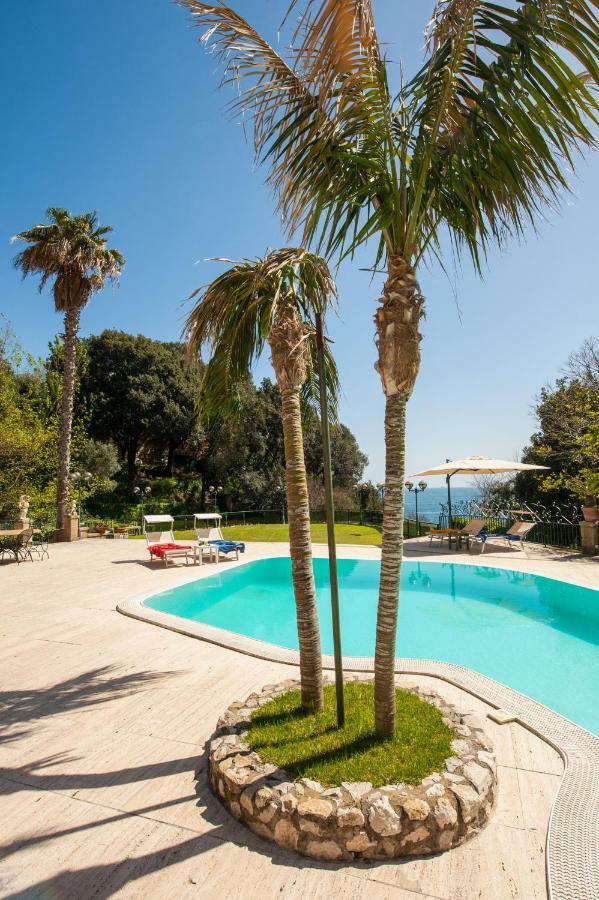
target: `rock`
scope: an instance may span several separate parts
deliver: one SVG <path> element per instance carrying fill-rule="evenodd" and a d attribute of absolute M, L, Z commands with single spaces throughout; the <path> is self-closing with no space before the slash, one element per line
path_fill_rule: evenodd
<path fill-rule="evenodd" d="M 446 781 L 454 783 L 463 783 L 465 780 L 463 776 L 456 774 L 447 772 L 445 776 Z"/>
<path fill-rule="evenodd" d="M 439 850 L 446 850 L 452 847 L 454 843 L 457 831 L 454 829 L 452 830 L 441 831 L 437 836 L 437 846 Z"/>
<path fill-rule="evenodd" d="M 276 842 L 281 845 L 290 849 L 297 849 L 299 835 L 296 829 L 291 822 L 285 819 L 281 819 L 276 823 L 274 830 L 274 837 Z"/>
<path fill-rule="evenodd" d="M 238 820 L 241 816 L 241 809 L 239 804 L 235 801 L 231 801 L 229 805 L 229 809 L 232 815 Z"/>
<path fill-rule="evenodd" d="M 272 840 L 273 835 L 270 829 L 264 824 L 257 821 L 249 821 L 248 824 L 250 828 L 254 833 L 263 838 L 267 840 Z"/>
<path fill-rule="evenodd" d="M 458 734 L 464 737 L 470 737 L 472 733 L 470 728 L 468 726 L 461 724 L 457 724 L 453 726 L 453 730 Z"/>
<path fill-rule="evenodd" d="M 470 745 L 467 740 L 457 739 L 452 741 L 450 746 L 452 750 L 457 756 L 462 757 L 470 753 Z"/>
<path fill-rule="evenodd" d="M 241 808 L 249 815 L 253 815 L 253 808 L 252 799 L 254 792 L 251 788 L 244 790 L 240 796 L 240 800 Z"/>
<path fill-rule="evenodd" d="M 333 811 L 333 807 L 332 802 L 316 797 L 302 799 L 298 806 L 298 815 L 303 816 L 310 816 L 318 819 L 325 820 L 329 818 Z"/>
<path fill-rule="evenodd" d="M 282 797 L 280 801 L 281 807 L 285 812 L 290 813 L 294 812 L 298 805 L 298 801 L 296 797 L 291 793 L 287 793 Z"/>
<path fill-rule="evenodd" d="M 435 783 L 425 791 L 426 795 L 431 798 L 440 797 L 445 793 L 445 789 L 443 783 Z"/>
<path fill-rule="evenodd" d="M 346 849 L 353 852 L 362 852 L 377 845 L 375 843 L 371 842 L 366 832 L 360 832 L 349 839 L 346 843 Z"/>
<path fill-rule="evenodd" d="M 364 825 L 365 821 L 363 813 L 358 808 L 344 808 L 337 811 L 337 823 L 340 828 L 360 826 Z"/>
<path fill-rule="evenodd" d="M 478 752 L 477 755 L 478 760 L 489 768 L 494 775 L 497 769 L 495 757 L 489 751 L 484 750 Z"/>
<path fill-rule="evenodd" d="M 388 797 L 383 796 L 371 802 L 368 813 L 368 819 L 370 826 L 374 832 L 382 836 L 391 836 L 401 833 L 401 816 L 392 807 Z"/>
<path fill-rule="evenodd" d="M 473 820 L 477 815 L 479 811 L 481 803 L 481 799 L 474 789 L 470 785 L 464 784 L 457 784 L 448 786 L 458 799 L 463 819 L 467 823 Z"/>
<path fill-rule="evenodd" d="M 459 772 L 462 768 L 463 764 L 462 760 L 457 757 L 450 757 L 445 760 L 445 766 L 447 771 L 451 773 Z"/>
<path fill-rule="evenodd" d="M 302 778 L 298 783 L 302 785 L 306 788 L 320 794 L 323 793 L 323 788 L 322 784 L 316 781 L 306 778 Z"/>
<path fill-rule="evenodd" d="M 306 849 L 306 853 L 311 857 L 324 860 L 337 860 L 342 858 L 344 854 L 342 849 L 338 844 L 331 840 L 325 841 L 312 841 L 307 842 Z"/>
<path fill-rule="evenodd" d="M 484 731 L 484 724 L 481 718 L 477 715 L 473 713 L 469 713 L 462 716 L 461 719 L 464 724 L 468 726 L 472 729 L 479 731 Z"/>
<path fill-rule="evenodd" d="M 424 821 L 428 816 L 430 812 L 430 805 L 425 801 L 412 796 L 402 802 L 402 807 L 407 816 L 410 821 Z"/>
<path fill-rule="evenodd" d="M 433 812 L 436 823 L 440 829 L 444 829 L 454 825 L 457 823 L 457 811 L 449 799 L 445 798 L 440 798 L 434 808 Z"/>
<path fill-rule="evenodd" d="M 322 829 L 317 823 L 310 820 L 300 820 L 299 825 L 300 830 L 317 836 L 322 836 Z"/>
<path fill-rule="evenodd" d="M 266 824 L 270 823 L 274 817 L 277 812 L 277 807 L 275 803 L 269 803 L 266 807 L 259 811 L 257 815 L 258 819 Z"/>
<path fill-rule="evenodd" d="M 341 788 L 337 787 L 333 787 L 323 791 L 323 796 L 340 800 L 342 799 L 343 795 Z"/>
<path fill-rule="evenodd" d="M 421 781 L 422 785 L 426 787 L 432 784 L 442 782 L 442 775 L 438 773 L 434 773 Z"/>
<path fill-rule="evenodd" d="M 469 762 L 464 767 L 463 772 L 467 779 L 472 782 L 479 794 L 486 796 L 491 786 L 492 780 L 492 776 L 490 771 L 486 766 L 482 766 L 474 762 Z"/>
<path fill-rule="evenodd" d="M 402 846 L 405 846 L 409 844 L 415 844 L 427 839 L 430 837 L 430 833 L 428 829 L 421 825 L 419 826 L 405 837 L 402 842 Z"/>
<path fill-rule="evenodd" d="M 361 799 L 373 789 L 373 785 L 369 782 L 342 782 L 341 787 L 347 791 L 355 803 L 360 803 Z"/>
<path fill-rule="evenodd" d="M 255 792 L 254 797 L 254 803 L 257 809 L 262 809 L 268 805 L 273 799 L 273 794 L 271 790 L 265 787 L 261 787 Z"/>

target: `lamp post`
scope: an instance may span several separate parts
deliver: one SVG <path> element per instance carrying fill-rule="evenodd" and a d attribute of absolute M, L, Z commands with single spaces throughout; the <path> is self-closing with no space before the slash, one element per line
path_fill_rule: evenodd
<path fill-rule="evenodd" d="M 134 494 L 139 497 L 140 501 L 141 509 L 141 526 L 143 532 L 144 508 L 144 498 L 149 499 L 151 492 L 151 487 L 147 486 L 143 488 L 136 486 L 133 491 Z"/>
<path fill-rule="evenodd" d="M 360 511 L 360 525 L 362 526 L 364 523 L 364 504 L 365 496 L 368 491 L 368 485 L 364 483 L 356 485 L 359 493 Z"/>
<path fill-rule="evenodd" d="M 339 728 L 345 724 L 345 713 L 339 599 L 336 548 L 334 526 L 335 522 L 332 471 L 326 374 L 325 350 L 323 322 L 321 313 L 316 313 L 316 343 L 318 358 L 321 425 L 323 452 L 323 471 L 325 494 L 325 503 L 329 557 L 329 571 L 331 590 L 331 602 L 334 654 L 337 719 L 337 724 Z"/>
<path fill-rule="evenodd" d="M 210 486 L 209 490 L 213 496 L 214 508 L 214 512 L 217 513 L 218 511 L 218 503 L 217 498 L 218 494 L 223 493 L 223 488 L 220 484 L 218 487 Z"/>
<path fill-rule="evenodd" d="M 70 474 L 70 478 L 74 485 L 78 490 L 78 499 L 77 503 L 78 507 L 78 538 L 81 534 L 81 494 L 82 486 L 89 484 L 93 474 L 89 472 L 79 472 L 77 471 Z"/>
<path fill-rule="evenodd" d="M 281 516 L 282 524 L 286 525 L 285 507 L 285 503 L 286 495 L 285 486 L 282 478 L 278 483 L 278 489 L 280 493 L 281 511 Z"/>
<path fill-rule="evenodd" d="M 415 496 L 415 509 L 416 525 L 417 537 L 419 537 L 419 527 L 418 504 L 418 494 L 423 492 L 427 487 L 427 483 L 421 480 L 416 487 L 410 480 L 404 483 L 406 488 L 410 492 L 414 492 Z"/>

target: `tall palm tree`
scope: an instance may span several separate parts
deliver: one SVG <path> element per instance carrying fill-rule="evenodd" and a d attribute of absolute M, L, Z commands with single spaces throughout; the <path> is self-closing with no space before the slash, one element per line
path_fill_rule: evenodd
<path fill-rule="evenodd" d="M 203 408 L 210 414 L 222 414 L 223 406 L 235 406 L 237 387 L 249 376 L 252 364 L 269 343 L 276 379 L 281 395 L 286 474 L 286 489 L 293 582 L 299 642 L 302 706 L 307 711 L 322 709 L 323 701 L 321 649 L 311 547 L 310 514 L 302 430 L 301 406 L 302 394 L 308 401 L 316 395 L 316 355 L 314 335 L 315 314 L 324 315 L 336 296 L 336 288 L 325 261 L 303 249 L 285 248 L 268 253 L 264 258 L 238 261 L 209 285 L 191 295 L 201 297 L 187 319 L 186 332 L 189 348 L 196 354 L 208 343 L 210 355 L 202 390 Z M 335 365 L 329 353 L 327 370 L 329 390 L 335 395 L 338 387 Z"/>
<path fill-rule="evenodd" d="M 47 210 L 48 223 L 37 225 L 16 235 L 12 240 L 23 240 L 29 245 L 14 258 L 14 265 L 25 276 L 32 274 L 40 275 L 39 288 L 40 292 L 52 278 L 55 309 L 64 314 L 64 367 L 60 419 L 60 438 L 57 495 L 57 530 L 62 531 L 69 486 L 70 452 L 76 367 L 76 347 L 81 310 L 89 301 L 93 293 L 103 288 L 106 279 L 116 281 L 124 264 L 124 257 L 119 251 L 107 247 L 106 235 L 112 231 L 112 227 L 99 227 L 94 211 L 74 216 L 64 209 L 52 207 Z"/>
<path fill-rule="evenodd" d="M 385 397 L 386 466 L 382 558 L 375 654 L 375 708 L 377 733 L 390 736 L 395 726 L 394 665 L 402 552 L 405 427 L 406 406 L 418 374 L 424 301 L 416 271 L 426 255 L 441 256 L 441 237 L 447 234 L 458 256 L 465 249 L 479 270 L 488 246 L 525 233 L 542 207 L 557 201 L 578 147 L 591 146 L 599 106 L 592 90 L 598 79 L 596 52 L 599 30 L 593 0 L 525 0 L 516 8 L 511 0 L 438 0 L 427 30 L 427 49 L 421 70 L 393 90 L 374 24 L 371 0 L 292 0 L 290 10 L 297 21 L 289 53 L 279 54 L 254 28 L 224 4 L 185 0 L 196 23 L 205 28 L 202 39 L 224 65 L 223 81 L 240 90 L 234 106 L 252 124 L 256 156 L 266 164 L 288 232 L 303 231 L 303 243 L 342 260 L 371 240 L 375 270 L 384 267 L 387 274 L 375 320 L 379 372 Z"/>

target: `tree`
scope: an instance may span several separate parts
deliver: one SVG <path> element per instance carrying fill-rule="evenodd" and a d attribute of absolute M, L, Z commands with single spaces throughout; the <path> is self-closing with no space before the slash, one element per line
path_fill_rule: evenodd
<path fill-rule="evenodd" d="M 167 470 L 172 470 L 175 451 L 192 433 L 198 419 L 197 402 L 201 374 L 199 364 L 185 359 L 181 345 L 156 341 L 143 336 L 108 330 L 85 340 L 88 356 L 88 371 L 82 382 L 82 397 L 90 411 L 90 432 L 96 439 L 115 442 L 126 465 L 127 491 L 132 495 L 136 474 L 136 461 L 143 446 L 157 445 L 168 452 Z"/>
<path fill-rule="evenodd" d="M 596 49 L 599 32 L 591 0 L 526 0 L 516 8 L 510 1 L 439 0 L 428 28 L 428 56 L 421 70 L 394 95 L 377 36 L 370 0 L 291 0 L 296 23 L 291 51 L 283 57 L 248 23 L 226 5 L 185 0 L 196 23 L 206 29 L 202 38 L 224 65 L 224 81 L 240 89 L 234 108 L 252 125 L 256 156 L 269 167 L 269 178 L 289 233 L 302 230 L 304 244 L 342 261 L 371 239 L 375 243 L 374 268 L 386 267 L 387 278 L 375 317 L 379 372 L 386 401 L 385 422 L 386 465 L 381 574 L 375 652 L 375 720 L 379 736 L 392 735 L 395 724 L 394 668 L 401 564 L 406 405 L 418 374 L 424 299 L 417 280 L 417 269 L 427 254 L 441 255 L 440 235 L 447 232 L 458 255 L 466 249 L 478 270 L 488 245 L 522 233 L 541 207 L 559 196 L 576 147 L 594 144 L 593 128 L 599 107 L 588 83 L 597 81 Z M 572 60 L 584 71 L 573 71 Z"/>
<path fill-rule="evenodd" d="M 299 643 L 302 706 L 307 710 L 321 709 L 323 705 L 322 662 L 311 548 L 310 515 L 300 407 L 301 395 L 315 376 L 314 320 L 317 313 L 325 313 L 337 291 L 325 261 L 302 249 L 286 248 L 269 253 L 264 259 L 239 261 L 199 292 L 200 299 L 186 321 L 189 346 L 197 353 L 207 343 L 212 355 L 207 366 L 202 396 L 209 413 L 222 414 L 223 406 L 236 407 L 238 387 L 249 377 L 252 364 L 268 344 L 281 397 L 285 460 L 285 472 L 291 558 Z M 335 369 L 330 361 L 331 382 L 335 388 Z"/>
<path fill-rule="evenodd" d="M 55 309 L 64 314 L 64 368 L 60 420 L 60 444 L 57 487 L 57 530 L 62 530 L 68 493 L 76 361 L 77 336 L 81 312 L 94 293 L 102 289 L 107 278 L 115 282 L 124 266 L 124 258 L 119 251 L 107 247 L 106 235 L 113 230 L 109 227 L 99 227 L 95 212 L 73 216 L 65 209 L 52 207 L 46 212 L 50 223 L 37 225 L 16 235 L 14 239 L 25 241 L 29 246 L 16 255 L 14 264 L 24 277 L 30 274 L 40 274 L 39 293 L 52 278 Z"/>
<path fill-rule="evenodd" d="M 599 357 L 596 340 L 590 339 L 584 343 L 580 350 L 570 356 L 563 376 L 552 385 L 541 389 L 536 408 L 539 429 L 531 438 L 530 446 L 524 452 L 524 461 L 549 466 L 551 472 L 517 477 L 516 490 L 527 499 L 548 503 L 564 504 L 587 497 L 599 495 Z"/>

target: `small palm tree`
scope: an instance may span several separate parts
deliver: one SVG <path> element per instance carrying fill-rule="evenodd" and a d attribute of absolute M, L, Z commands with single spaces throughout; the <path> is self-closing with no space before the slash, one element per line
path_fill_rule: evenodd
<path fill-rule="evenodd" d="M 113 229 L 109 227 L 98 227 L 96 214 L 91 212 L 73 216 L 65 209 L 51 207 L 47 212 L 49 222 L 19 233 L 12 240 L 24 240 L 29 246 L 15 257 L 14 265 L 25 276 L 32 274 L 40 274 L 39 291 L 53 278 L 53 296 L 56 310 L 64 314 L 64 367 L 60 419 L 60 440 L 57 497 L 57 529 L 62 531 L 69 486 L 70 452 L 76 367 L 76 345 L 81 311 L 94 293 L 103 287 L 106 279 L 116 281 L 124 264 L 124 258 L 118 250 L 107 248 L 106 237 Z"/>
<path fill-rule="evenodd" d="M 191 295 L 201 297 L 187 319 L 186 334 L 190 349 L 197 355 L 205 343 L 211 351 L 202 391 L 202 405 L 208 414 L 222 414 L 224 406 L 234 407 L 237 387 L 249 376 L 252 364 L 268 344 L 281 397 L 286 471 L 286 488 L 292 570 L 299 642 L 302 704 L 306 711 L 321 709 L 323 704 L 321 648 L 311 547 L 310 514 L 302 430 L 301 398 L 315 395 L 315 359 L 314 320 L 317 313 L 324 314 L 337 294 L 335 285 L 325 261 L 303 249 L 286 248 L 269 253 L 265 258 L 239 261 L 208 285 Z M 336 371 L 330 355 L 328 361 L 329 387 L 334 395 L 337 389 Z"/>
<path fill-rule="evenodd" d="M 405 429 L 406 406 L 418 374 L 424 301 L 416 271 L 427 254 L 441 256 L 441 234 L 449 235 L 458 254 L 466 248 L 478 270 L 488 245 L 523 233 L 542 207 L 557 200 L 578 147 L 593 145 L 599 107 L 593 89 L 599 78 L 596 55 L 599 32 L 594 0 L 524 0 L 517 6 L 510 0 L 438 0 L 428 30 L 428 54 L 420 71 L 394 94 L 375 28 L 371 0 L 290 0 L 296 24 L 290 53 L 281 56 L 251 25 L 225 4 L 183 0 L 204 30 L 203 40 L 224 64 L 224 80 L 240 90 L 235 106 L 253 126 L 256 156 L 268 165 L 282 216 L 291 234 L 300 228 L 305 245 L 341 259 L 353 255 L 359 246 L 373 240 L 374 268 L 385 266 L 387 277 L 375 318 L 379 372 L 385 397 L 386 470 L 381 573 L 375 655 L 375 715 L 378 734 L 392 735 L 395 725 L 394 666 L 402 553 Z"/>

